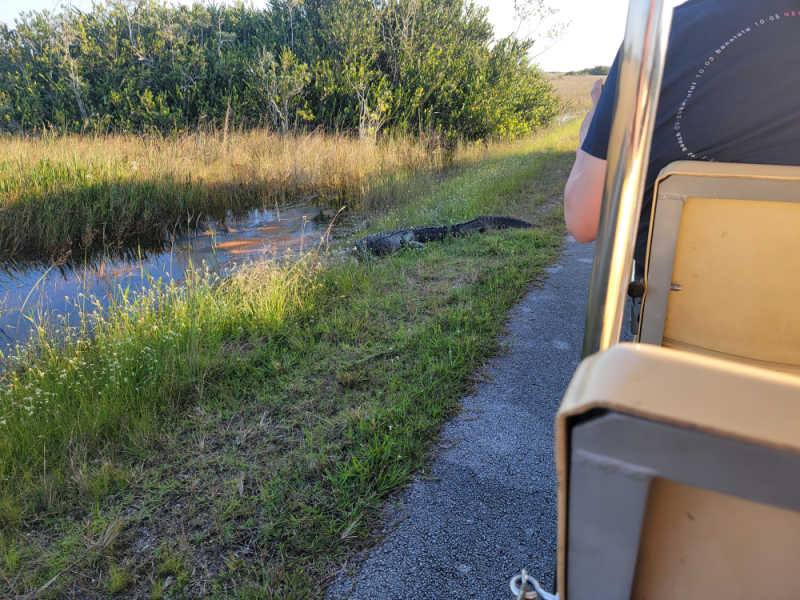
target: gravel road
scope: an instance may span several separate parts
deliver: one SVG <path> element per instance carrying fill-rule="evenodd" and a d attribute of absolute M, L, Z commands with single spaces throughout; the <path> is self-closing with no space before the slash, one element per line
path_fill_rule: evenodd
<path fill-rule="evenodd" d="M 480 384 L 473 395 L 463 399 L 463 411 L 443 428 L 438 452 L 429 475 L 412 483 L 387 510 L 385 539 L 359 565 L 344 569 L 328 591 L 327 600 L 420 600 L 509 599 L 508 580 L 524 566 L 549 589 L 553 588 L 556 550 L 556 486 L 553 450 L 553 420 L 563 393 L 579 361 L 593 248 L 568 239 L 562 256 L 543 283 L 533 288 L 511 312 L 506 343 L 508 351 L 488 364 L 489 382 Z"/>

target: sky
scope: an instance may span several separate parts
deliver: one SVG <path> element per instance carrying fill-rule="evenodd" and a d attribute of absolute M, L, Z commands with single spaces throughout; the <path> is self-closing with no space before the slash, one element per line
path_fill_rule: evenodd
<path fill-rule="evenodd" d="M 549 4 L 559 10 L 555 21 L 568 23 L 568 28 L 555 44 L 535 47 L 533 53 L 534 59 L 545 71 L 569 71 L 600 65 L 610 65 L 623 38 L 628 0 L 550 0 Z M 513 12 L 513 0 L 476 0 L 477 4 L 489 7 L 489 17 L 498 35 L 504 35 L 516 30 Z M 0 0 L 0 21 L 10 25 L 21 11 L 56 9 L 66 0 Z M 91 0 L 71 0 L 72 4 L 78 8 L 86 9 L 91 6 Z M 254 0 L 253 4 L 258 5 L 260 1 Z M 181 0 L 187 4 L 192 0 Z"/>

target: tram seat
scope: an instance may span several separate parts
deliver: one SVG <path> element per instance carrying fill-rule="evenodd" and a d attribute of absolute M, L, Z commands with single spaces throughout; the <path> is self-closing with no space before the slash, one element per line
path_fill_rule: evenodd
<path fill-rule="evenodd" d="M 556 419 L 556 453 L 559 482 L 559 539 L 558 580 L 561 600 L 645 599 L 649 600 L 725 598 L 731 600 L 765 597 L 775 600 L 800 598 L 800 477 L 800 437 L 796 434 L 800 416 L 800 378 L 766 369 L 681 351 L 642 344 L 621 344 L 586 359 L 575 374 Z"/>
<path fill-rule="evenodd" d="M 792 167 L 681 161 L 667 166 L 657 179 L 651 222 L 644 298 L 639 325 L 639 341 L 743 362 L 781 371 L 800 373 L 800 198 L 800 167 Z"/>

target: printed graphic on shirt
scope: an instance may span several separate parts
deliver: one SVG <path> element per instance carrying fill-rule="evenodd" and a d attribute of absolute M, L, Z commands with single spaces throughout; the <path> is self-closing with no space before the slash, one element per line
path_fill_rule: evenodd
<path fill-rule="evenodd" d="M 674 123 L 675 139 L 681 151 L 688 159 L 712 161 L 716 160 L 697 149 L 691 150 L 691 134 L 684 131 L 684 125 L 687 115 L 691 111 L 693 98 L 697 96 L 704 82 L 714 75 L 714 70 L 728 68 L 730 73 L 736 73 L 735 65 L 726 64 L 726 60 L 732 47 L 745 41 L 755 42 L 750 48 L 758 48 L 758 42 L 749 38 L 760 34 L 770 35 L 766 28 L 773 26 L 796 26 L 800 21 L 800 10 L 788 10 L 781 12 L 776 12 L 755 20 L 732 35 L 711 52 L 704 62 L 699 66 L 689 87 L 685 97 L 678 109 Z M 796 22 L 789 22 L 795 18 Z"/>

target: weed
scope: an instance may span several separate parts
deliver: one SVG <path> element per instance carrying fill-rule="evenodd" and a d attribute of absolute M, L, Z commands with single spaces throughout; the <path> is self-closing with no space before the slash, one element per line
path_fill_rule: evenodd
<path fill-rule="evenodd" d="M 90 468 L 90 476 L 84 481 L 83 490 L 93 501 L 98 501 L 113 493 L 123 489 L 127 482 L 127 477 L 125 472 L 119 467 L 109 460 L 104 460 L 97 468 Z"/>
<path fill-rule="evenodd" d="M 119 567 L 115 565 L 110 565 L 108 573 L 108 577 L 107 588 L 110 593 L 115 594 L 121 592 L 133 584 L 133 576 L 127 568 L 123 567 Z"/>
<path fill-rule="evenodd" d="M 18 499 L 17 494 L 10 490 L 0 494 L 0 530 L 5 529 L 14 529 L 21 523 L 23 516 L 23 508 Z"/>
<path fill-rule="evenodd" d="M 17 540 L 10 535 L 4 534 L 0 529 L 0 556 L 2 559 L 3 570 L 8 573 L 16 572 L 20 565 L 21 553 Z"/>
<path fill-rule="evenodd" d="M 165 589 L 169 586 L 164 584 L 169 582 L 166 580 L 160 580 L 152 579 L 152 588 L 149 597 L 152 600 L 160 600 L 164 598 Z"/>
<path fill-rule="evenodd" d="M 157 559 L 158 563 L 156 566 L 156 574 L 161 577 L 176 576 L 183 574 L 185 567 L 184 559 L 178 551 L 166 545 L 162 547 Z"/>
<path fill-rule="evenodd" d="M 91 553 L 107 553 L 111 551 L 119 536 L 123 528 L 124 524 L 122 520 L 118 518 L 107 521 L 101 518 L 92 521 L 88 524 L 86 536 L 86 542 L 87 550 Z"/>

